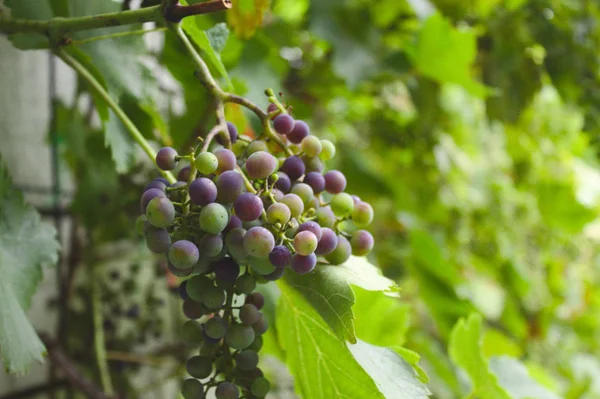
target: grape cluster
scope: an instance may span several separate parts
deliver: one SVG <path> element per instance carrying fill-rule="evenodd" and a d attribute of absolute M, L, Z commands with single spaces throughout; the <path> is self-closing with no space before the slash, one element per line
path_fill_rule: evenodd
<path fill-rule="evenodd" d="M 170 184 L 160 177 L 148 183 L 141 198 L 141 215 L 136 223 L 152 252 L 167 254 L 170 270 L 177 276 L 190 276 L 180 286 L 184 314 L 190 319 L 183 326 L 182 335 L 187 344 L 200 346 L 199 352 L 187 360 L 187 370 L 191 377 L 182 383 L 182 394 L 187 399 L 205 397 L 210 388 L 218 399 L 263 398 L 271 387 L 258 366 L 258 355 L 268 323 L 261 311 L 265 298 L 255 290 L 257 283 L 280 279 L 288 268 L 299 274 L 311 273 L 319 262 L 324 265 L 340 265 L 352 255 L 364 256 L 370 252 L 374 243 L 372 235 L 364 229 L 373 220 L 373 209 L 369 204 L 345 192 L 347 178 L 337 170 L 324 171 L 323 162 L 332 158 L 337 150 L 332 142 L 312 136 L 307 124 L 290 116 L 281 105 L 271 104 L 267 110 L 271 125 L 262 136 L 254 140 L 238 135 L 236 127 L 228 122 L 231 149 L 216 144 L 207 152 L 208 144 L 183 156 L 168 146 L 157 152 L 156 165 L 165 171 L 180 168 L 177 182 Z"/>

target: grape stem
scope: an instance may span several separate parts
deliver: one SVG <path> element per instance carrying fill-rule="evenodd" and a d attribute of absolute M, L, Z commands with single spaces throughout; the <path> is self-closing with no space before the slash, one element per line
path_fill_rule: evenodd
<path fill-rule="evenodd" d="M 253 187 L 250 181 L 245 174 L 241 168 L 237 165 L 236 164 L 236 169 L 241 176 L 243 177 L 246 188 L 250 193 L 255 194 L 257 193 L 256 189 Z"/>
<path fill-rule="evenodd" d="M 134 124 L 117 103 L 113 100 L 105 89 L 91 73 L 80 63 L 61 48 L 56 49 L 56 55 L 74 70 L 81 77 L 86 81 L 89 85 L 106 103 L 120 120 L 133 139 L 137 142 L 156 166 L 156 153 Z M 162 170 L 158 168 L 160 172 L 170 183 L 174 183 L 176 179 L 170 172 Z"/>

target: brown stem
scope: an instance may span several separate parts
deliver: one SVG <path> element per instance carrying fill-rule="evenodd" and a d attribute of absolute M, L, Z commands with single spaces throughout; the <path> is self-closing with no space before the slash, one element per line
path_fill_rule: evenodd
<path fill-rule="evenodd" d="M 232 6 L 231 0 L 213 0 L 209 1 L 185 6 L 183 6 L 176 4 L 173 7 L 169 8 L 165 14 L 165 20 L 176 23 L 181 21 L 184 18 L 189 16 L 205 14 L 223 11 L 231 8 Z"/>

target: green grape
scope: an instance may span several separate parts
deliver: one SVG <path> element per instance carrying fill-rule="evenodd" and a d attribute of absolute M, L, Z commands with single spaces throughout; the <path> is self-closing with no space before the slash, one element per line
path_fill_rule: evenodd
<path fill-rule="evenodd" d="M 201 344 L 201 346 L 199 352 L 200 357 L 201 356 L 214 356 L 214 355 L 221 347 L 221 343 L 219 342 L 214 342 L 206 340 Z"/>
<path fill-rule="evenodd" d="M 182 396 L 186 399 L 205 399 L 204 388 L 201 382 L 195 379 L 186 379 L 182 384 L 181 390 Z"/>
<path fill-rule="evenodd" d="M 259 360 L 258 355 L 254 350 L 246 349 L 236 355 L 235 358 L 236 366 L 240 369 L 244 371 L 250 371 L 256 368 Z"/>
<path fill-rule="evenodd" d="M 237 140 L 232 146 L 232 150 L 237 157 L 239 157 L 242 155 L 249 145 L 247 141 L 243 140 Z"/>
<path fill-rule="evenodd" d="M 223 240 L 221 235 L 213 235 L 207 234 L 198 242 L 198 246 L 201 254 L 205 257 L 213 258 L 217 256 L 222 252 L 223 248 Z"/>
<path fill-rule="evenodd" d="M 249 266 L 252 270 L 260 275 L 266 275 L 272 273 L 276 268 L 270 261 L 268 257 L 258 258 L 250 256 L 247 261 Z"/>
<path fill-rule="evenodd" d="M 216 287 L 212 286 L 207 288 L 203 296 L 203 304 L 210 309 L 217 309 L 221 308 L 224 304 L 226 299 L 226 295 L 223 289 L 220 289 Z"/>
<path fill-rule="evenodd" d="M 199 222 L 201 229 L 211 234 L 216 235 L 223 231 L 229 222 L 229 215 L 226 208 L 222 205 L 217 203 L 210 203 L 202 208 L 199 218 Z"/>
<path fill-rule="evenodd" d="M 302 200 L 305 205 L 311 201 L 314 197 L 314 193 L 312 187 L 305 183 L 296 183 L 292 188 L 292 193 L 298 195 Z"/>
<path fill-rule="evenodd" d="M 232 371 L 233 367 L 231 360 L 229 357 L 222 356 L 217 358 L 215 363 L 215 367 L 219 373 L 227 374 L 228 373 Z"/>
<path fill-rule="evenodd" d="M 181 269 L 187 269 L 192 267 L 198 262 L 199 258 L 199 251 L 195 244 L 189 241 L 185 240 L 179 240 L 172 244 L 170 248 L 169 247 L 168 257 L 170 261 L 176 268 Z"/>
<path fill-rule="evenodd" d="M 251 386 L 251 390 L 252 394 L 256 396 L 261 398 L 266 396 L 270 389 L 270 385 L 269 381 L 265 378 L 263 377 L 259 377 L 253 382 Z"/>
<path fill-rule="evenodd" d="M 317 247 L 318 243 L 318 239 L 314 233 L 310 231 L 300 231 L 295 237 L 293 243 L 294 248 L 299 255 L 307 256 L 313 253 Z"/>
<path fill-rule="evenodd" d="M 152 199 L 148 204 L 146 210 L 146 216 L 149 223 L 156 227 L 161 228 L 166 228 L 170 226 L 173 222 L 175 217 L 175 209 L 173 204 L 168 198 L 159 196 Z"/>
<path fill-rule="evenodd" d="M 198 171 L 203 174 L 206 175 L 216 172 L 218 165 L 218 161 L 217 157 L 213 154 L 209 152 L 203 152 L 196 157 L 194 163 Z"/>
<path fill-rule="evenodd" d="M 137 233 L 141 236 L 144 236 L 145 232 L 145 225 L 147 221 L 147 219 L 146 215 L 139 215 L 135 222 L 135 229 Z"/>
<path fill-rule="evenodd" d="M 320 140 L 315 136 L 309 135 L 302 140 L 301 145 L 302 149 L 307 156 L 313 158 L 311 157 L 316 157 L 321 153 L 322 149 L 322 144 Z"/>
<path fill-rule="evenodd" d="M 323 139 L 325 140 L 321 140 L 322 149 L 320 154 L 319 155 L 322 160 L 326 161 L 331 159 L 335 156 L 336 152 L 336 147 L 331 141 Z"/>
<path fill-rule="evenodd" d="M 263 344 L 263 340 L 262 336 L 256 336 L 254 341 L 253 342 L 248 348 L 257 352 L 262 348 Z"/>
<path fill-rule="evenodd" d="M 318 224 L 322 227 L 333 228 L 336 221 L 336 217 L 330 207 L 321 207 L 316 210 L 316 215 Z"/>
<path fill-rule="evenodd" d="M 280 202 L 288 206 L 290 210 L 293 217 L 299 217 L 303 213 L 304 209 L 304 203 L 302 199 L 296 194 L 291 193 L 285 195 Z"/>
<path fill-rule="evenodd" d="M 186 291 L 189 297 L 193 300 L 200 303 L 203 302 L 204 296 L 208 289 L 209 289 L 215 286 L 212 280 L 205 276 L 195 275 L 187 281 L 186 287 Z"/>
<path fill-rule="evenodd" d="M 252 327 L 256 335 L 261 335 L 265 333 L 268 329 L 268 323 L 263 314 L 259 312 L 259 317 L 257 321 L 252 325 Z"/>
<path fill-rule="evenodd" d="M 236 260 L 241 263 L 245 263 L 249 256 L 244 247 L 243 241 L 247 231 L 243 228 L 239 227 L 233 229 L 227 234 L 226 239 L 226 245 L 229 252 L 232 257 Z"/>
<path fill-rule="evenodd" d="M 236 292 L 239 294 L 248 294 L 252 292 L 256 287 L 256 279 L 252 275 L 248 274 L 244 274 L 237 278 L 235 284 Z"/>
<path fill-rule="evenodd" d="M 334 194 L 330 204 L 332 210 L 336 216 L 341 217 L 345 217 L 351 214 L 354 208 L 354 201 L 351 195 L 344 193 Z"/>
<path fill-rule="evenodd" d="M 225 340 L 228 345 L 235 349 L 241 350 L 246 348 L 251 345 L 255 338 L 255 332 L 253 327 L 240 324 L 233 324 L 229 328 L 225 337 Z"/>
<path fill-rule="evenodd" d="M 291 212 L 288 206 L 283 203 L 275 203 L 270 205 L 267 211 L 267 219 L 271 224 L 279 223 L 284 226 L 290 219 L 291 217 Z"/>
<path fill-rule="evenodd" d="M 202 332 L 200 323 L 194 320 L 188 320 L 183 324 L 181 332 L 182 340 L 186 343 L 192 345 L 197 345 L 201 344 L 203 340 L 202 336 Z"/>
<path fill-rule="evenodd" d="M 266 143 L 263 141 L 259 140 L 255 140 L 249 144 L 246 150 L 246 154 L 249 156 L 257 152 L 261 151 L 268 152 L 268 148 Z"/>
<path fill-rule="evenodd" d="M 199 379 L 203 379 L 209 377 L 213 369 L 212 360 L 210 357 L 200 356 L 194 356 L 187 360 L 186 367 L 188 372 L 191 376 Z"/>
<path fill-rule="evenodd" d="M 256 226 L 249 229 L 246 233 L 243 240 L 243 246 L 247 253 L 254 257 L 258 257 L 260 258 L 267 257 L 274 247 L 275 245 L 275 241 L 272 233 L 264 227 Z"/>
<path fill-rule="evenodd" d="M 219 340 L 224 337 L 227 331 L 227 322 L 223 318 L 219 317 L 213 317 L 204 324 L 204 330 L 207 336 L 213 339 L 217 339 Z"/>
<path fill-rule="evenodd" d="M 336 248 L 331 252 L 325 256 L 326 260 L 333 265 L 339 265 L 343 263 L 348 260 L 351 255 L 351 246 L 348 240 L 342 235 L 338 235 L 338 242 Z"/>
<path fill-rule="evenodd" d="M 354 209 L 352 213 L 352 220 L 356 226 L 361 227 L 365 227 L 371 224 L 373 220 L 374 214 L 373 209 L 370 204 L 361 201 L 354 205 Z"/>
<path fill-rule="evenodd" d="M 234 384 L 226 381 L 227 382 L 220 382 L 215 391 L 215 395 L 217 399 L 239 399 L 239 391 L 238 387 Z"/>

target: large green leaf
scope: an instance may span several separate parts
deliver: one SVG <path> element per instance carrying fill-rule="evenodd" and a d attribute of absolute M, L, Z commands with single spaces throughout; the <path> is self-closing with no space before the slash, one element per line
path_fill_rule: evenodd
<path fill-rule="evenodd" d="M 497 376 L 499 385 L 503 387 L 510 395 L 512 399 L 559 399 L 561 397 L 541 385 L 531 377 L 526 367 L 522 363 L 515 359 L 507 356 L 492 357 L 489 362 L 490 370 Z"/>
<path fill-rule="evenodd" d="M 471 315 L 466 319 L 460 319 L 456 324 L 452 331 L 449 343 L 449 353 L 452 360 L 456 365 L 464 370 L 470 378 L 472 385 L 471 391 L 468 397 L 479 397 L 489 399 L 511 399 L 505 390 L 500 386 L 496 377 L 489 369 L 488 362 L 483 355 L 482 346 L 482 336 L 481 332 L 482 324 L 482 319 L 480 315 L 475 313 Z"/>
<path fill-rule="evenodd" d="M 22 374 L 26 372 L 33 361 L 42 361 L 45 349 L 25 313 L 30 305 L 31 299 L 42 279 L 42 267 L 57 263 L 59 246 L 55 238 L 55 231 L 53 227 L 42 222 L 38 213 L 23 201 L 22 195 L 12 187 L 12 183 L 4 167 L 0 163 L 0 273 L 2 277 L 0 281 L 0 349 L 5 366 L 8 372 Z"/>

